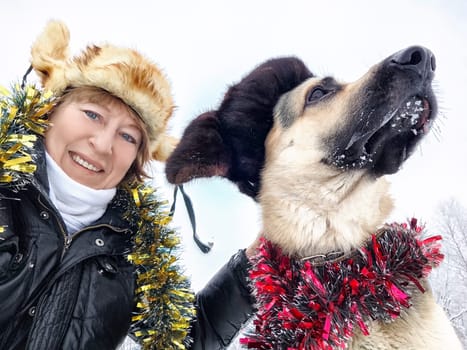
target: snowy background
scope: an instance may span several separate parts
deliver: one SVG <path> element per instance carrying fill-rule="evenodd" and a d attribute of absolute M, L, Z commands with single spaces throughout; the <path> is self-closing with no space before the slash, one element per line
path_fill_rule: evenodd
<path fill-rule="evenodd" d="M 437 60 L 436 87 L 441 113 L 435 131 L 427 137 L 417 152 L 398 174 L 390 178 L 397 209 L 392 216 L 395 221 L 415 216 L 428 223 L 437 213 L 439 203 L 452 197 L 467 207 L 466 164 L 467 136 L 467 114 L 464 109 L 467 98 L 467 1 L 461 0 L 325 1 L 304 0 L 286 1 L 264 0 L 162 1 L 83 0 L 72 2 L 53 0 L 31 1 L 3 1 L 0 5 L 0 30 L 2 38 L 0 60 L 0 84 L 5 86 L 20 79 L 28 66 L 30 46 L 49 18 L 63 19 L 71 30 L 71 48 L 77 52 L 87 44 L 106 42 L 136 48 L 155 61 L 165 71 L 172 85 L 177 108 L 170 126 L 172 135 L 179 136 L 189 121 L 205 110 L 216 107 L 228 85 L 237 81 L 259 63 L 271 57 L 286 55 L 298 55 L 316 75 L 332 75 L 343 81 L 351 81 L 358 78 L 372 65 L 398 50 L 414 44 L 426 46 L 435 53 Z M 182 234 L 184 246 L 183 260 L 195 290 L 200 289 L 226 260 L 239 249 L 245 247 L 255 238 L 260 226 L 258 209 L 252 200 L 238 192 L 236 187 L 221 179 L 197 180 L 185 187 L 195 206 L 198 231 L 203 240 L 214 242 L 213 251 L 204 255 L 192 241 L 189 218 L 180 200 L 173 222 Z M 154 164 L 155 183 L 167 199 L 171 201 L 172 189 L 163 178 L 163 164 Z"/>

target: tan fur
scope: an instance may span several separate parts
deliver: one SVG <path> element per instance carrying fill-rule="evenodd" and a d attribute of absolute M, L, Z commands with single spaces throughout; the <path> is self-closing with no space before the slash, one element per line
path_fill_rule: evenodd
<path fill-rule="evenodd" d="M 326 140 L 336 129 L 348 122 L 346 112 L 353 103 L 358 103 L 359 93 L 365 86 L 365 81 L 371 76 L 371 72 L 356 83 L 344 85 L 337 97 L 312 108 L 303 109 L 306 92 L 321 81 L 316 78 L 311 78 L 281 98 L 275 109 L 275 123 L 266 141 L 266 159 L 262 179 L 262 186 L 259 197 L 264 225 L 263 236 L 277 244 L 287 253 L 294 256 L 306 257 L 338 250 L 346 252 L 358 247 L 384 224 L 393 207 L 392 201 L 388 192 L 388 182 L 382 177 L 369 176 L 365 170 L 343 171 L 325 164 L 321 161 L 325 155 Z M 395 321 L 389 324 L 372 323 L 370 329 L 370 337 L 357 333 L 349 345 L 349 349 L 426 349 L 462 349 L 461 344 L 442 309 L 436 304 L 432 292 L 423 293 L 416 292 L 412 300 L 414 305 Z M 295 121 L 287 129 L 279 122 L 285 113 Z"/>
<path fill-rule="evenodd" d="M 155 64 L 135 50 L 106 44 L 98 46 L 91 45 L 84 49 L 81 54 L 72 58 L 68 55 L 69 37 L 69 31 L 65 24 L 59 21 L 50 21 L 31 47 L 31 63 L 40 78 L 45 89 L 50 90 L 58 96 L 68 87 L 95 86 L 106 90 L 120 98 L 135 110 L 149 128 L 150 146 L 151 152 L 157 160 L 165 161 L 175 146 L 176 142 L 165 135 L 168 121 L 173 112 L 174 104 L 169 83 L 163 73 Z M 166 143 L 167 138 L 170 142 Z"/>

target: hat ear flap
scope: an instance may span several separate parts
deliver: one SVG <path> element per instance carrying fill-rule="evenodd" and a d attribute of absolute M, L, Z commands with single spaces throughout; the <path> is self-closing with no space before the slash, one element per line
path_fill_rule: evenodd
<path fill-rule="evenodd" d="M 165 169 L 167 180 L 173 184 L 182 184 L 196 178 L 209 177 L 216 176 L 227 177 L 231 164 L 231 152 L 226 144 L 220 131 L 220 124 L 215 111 L 210 111 L 202 114 L 192 121 L 185 130 L 180 142 L 177 147 L 167 160 Z"/>
<path fill-rule="evenodd" d="M 67 27 L 62 21 L 49 21 L 43 31 L 37 38 L 31 48 L 31 64 L 41 80 L 43 86 L 47 86 L 47 82 L 52 79 L 58 81 L 65 81 L 65 79 L 61 79 L 60 74 L 64 75 L 64 68 L 69 57 L 69 43 L 70 35 Z"/>

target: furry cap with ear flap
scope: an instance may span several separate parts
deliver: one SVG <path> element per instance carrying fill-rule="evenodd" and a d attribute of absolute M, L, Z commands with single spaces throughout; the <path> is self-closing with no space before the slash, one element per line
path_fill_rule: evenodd
<path fill-rule="evenodd" d="M 80 54 L 74 57 L 69 57 L 69 43 L 70 35 L 67 26 L 60 21 L 53 20 L 49 22 L 33 44 L 31 50 L 31 65 L 39 77 L 44 88 L 59 96 L 69 87 L 84 87 L 89 86 L 101 88 L 124 101 L 136 112 L 147 126 L 150 144 L 150 151 L 154 159 L 165 161 L 177 144 L 177 140 L 166 134 L 167 123 L 173 112 L 174 104 L 169 83 L 165 76 L 156 65 L 137 51 L 132 49 L 119 47 L 108 44 L 87 46 Z"/>
<path fill-rule="evenodd" d="M 241 192 L 256 199 L 260 186 L 260 175 L 264 162 L 265 154 L 264 143 L 273 123 L 273 109 L 280 96 L 292 89 L 313 75 L 301 60 L 295 57 L 283 57 L 271 59 L 259 65 L 239 82 L 229 87 L 218 109 L 201 114 L 187 126 L 178 145 L 167 161 L 165 170 L 168 181 L 173 184 L 182 184 L 196 178 L 215 176 L 225 177 L 237 184 Z"/>

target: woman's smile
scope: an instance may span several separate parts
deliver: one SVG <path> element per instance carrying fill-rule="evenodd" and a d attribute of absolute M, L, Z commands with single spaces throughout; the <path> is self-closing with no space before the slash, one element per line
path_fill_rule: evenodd
<path fill-rule="evenodd" d="M 73 160 L 74 161 L 81 166 L 89 170 L 97 173 L 102 171 L 104 170 L 100 169 L 82 158 L 77 154 L 75 153 L 70 152 L 71 156 L 71 157 Z"/>

